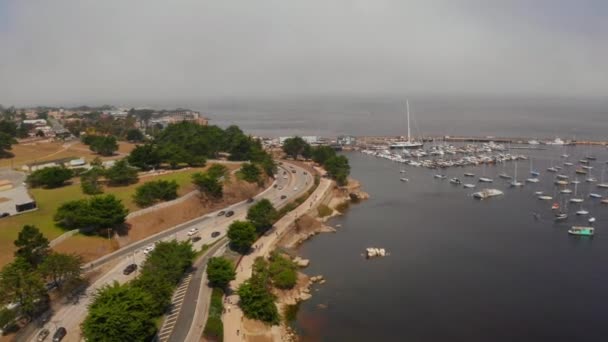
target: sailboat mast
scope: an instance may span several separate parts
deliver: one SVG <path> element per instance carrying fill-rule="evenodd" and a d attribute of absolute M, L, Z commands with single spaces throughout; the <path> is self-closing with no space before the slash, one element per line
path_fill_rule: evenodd
<path fill-rule="evenodd" d="M 409 104 L 409 100 L 406 100 L 406 104 L 407 120 L 407 141 L 409 142 L 411 141 L 410 134 L 411 134 L 410 129 L 410 119 Z"/>

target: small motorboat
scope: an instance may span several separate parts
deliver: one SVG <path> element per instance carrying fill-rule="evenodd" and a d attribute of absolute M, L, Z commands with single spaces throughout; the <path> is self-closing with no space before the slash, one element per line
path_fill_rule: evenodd
<path fill-rule="evenodd" d="M 512 179 L 512 177 L 505 173 L 502 173 L 498 175 L 499 178 L 506 179 Z"/>
<path fill-rule="evenodd" d="M 554 167 L 549 167 L 551 168 L 547 168 L 548 173 L 549 172 L 554 172 L 552 173 L 558 172 L 558 169 Z"/>
<path fill-rule="evenodd" d="M 561 195 L 562 194 L 564 194 L 568 195 L 572 193 L 572 190 L 570 189 L 564 189 L 560 190 Z"/>
<path fill-rule="evenodd" d="M 459 185 L 463 183 L 457 178 L 453 178 L 448 181 L 452 184 Z"/>
<path fill-rule="evenodd" d="M 569 201 L 572 203 L 582 203 L 584 200 L 581 198 L 571 198 Z"/>
<path fill-rule="evenodd" d="M 539 181 L 539 179 L 537 178 L 530 178 L 526 179 L 526 182 L 531 183 L 538 183 Z"/>
<path fill-rule="evenodd" d="M 556 180 L 554 184 L 557 185 L 563 186 L 568 185 L 568 182 L 564 180 Z"/>
<path fill-rule="evenodd" d="M 573 166 L 574 164 L 570 162 L 564 162 L 564 165 L 567 166 Z"/>
<path fill-rule="evenodd" d="M 601 200 L 601 203 L 604 204 L 608 204 L 608 199 L 605 199 Z"/>
<path fill-rule="evenodd" d="M 596 220 L 596 218 L 594 217 L 590 217 L 588 220 L 589 223 L 594 223 Z"/>
<path fill-rule="evenodd" d="M 535 177 L 538 177 L 540 174 L 540 172 L 536 171 L 531 171 L 530 174 Z"/>
<path fill-rule="evenodd" d="M 493 181 L 493 179 L 484 177 L 480 177 L 479 180 L 479 182 L 488 183 L 492 183 Z"/>
<path fill-rule="evenodd" d="M 539 196 L 543 195 L 543 191 L 537 191 L 536 190 L 535 195 Z"/>
<path fill-rule="evenodd" d="M 582 209 L 578 211 L 577 210 L 576 215 L 583 216 L 588 215 L 589 213 L 589 211 Z"/>
<path fill-rule="evenodd" d="M 464 177 L 475 177 L 475 174 L 471 173 L 464 173 Z"/>
<path fill-rule="evenodd" d="M 538 196 L 538 199 L 540 200 L 544 200 L 546 201 L 551 200 L 554 198 L 551 196 L 546 195 L 545 195 Z"/>
<path fill-rule="evenodd" d="M 593 227 L 589 227 L 573 226 L 572 228 L 568 230 L 568 233 L 572 235 L 583 236 L 593 236 L 594 234 L 594 229 Z"/>
<path fill-rule="evenodd" d="M 559 203 L 553 203 L 552 207 L 550 208 L 553 210 L 558 210 L 560 207 Z"/>
<path fill-rule="evenodd" d="M 589 183 L 592 183 L 597 182 L 597 179 L 593 177 L 590 177 L 585 180 L 585 181 Z"/>
<path fill-rule="evenodd" d="M 598 199 L 602 198 L 602 195 L 597 193 L 591 193 L 590 192 L 589 197 Z"/>
<path fill-rule="evenodd" d="M 587 174 L 587 171 L 583 169 L 579 169 L 581 168 L 577 169 L 576 168 L 575 173 L 584 175 Z"/>
<path fill-rule="evenodd" d="M 402 174 L 406 173 L 406 170 L 400 170 L 400 174 L 401 172 Z"/>
<path fill-rule="evenodd" d="M 556 178 L 564 180 L 566 180 L 570 177 L 569 176 L 562 174 L 558 174 L 556 177 Z"/>
<path fill-rule="evenodd" d="M 510 186 L 513 187 L 521 187 L 525 184 L 523 183 L 518 181 L 514 181 L 510 183 Z"/>
<path fill-rule="evenodd" d="M 403 182 L 409 182 L 409 179 L 407 178 L 400 178 L 400 181 Z"/>
<path fill-rule="evenodd" d="M 568 217 L 569 216 L 565 213 L 560 213 L 555 216 L 555 221 L 563 221 L 567 219 Z"/>
<path fill-rule="evenodd" d="M 447 176 L 442 174 L 436 174 L 435 173 L 434 178 L 440 179 L 444 179 L 448 177 Z"/>
<path fill-rule="evenodd" d="M 462 185 L 464 186 L 462 187 L 467 188 L 475 188 L 475 185 L 474 184 L 466 183 Z"/>

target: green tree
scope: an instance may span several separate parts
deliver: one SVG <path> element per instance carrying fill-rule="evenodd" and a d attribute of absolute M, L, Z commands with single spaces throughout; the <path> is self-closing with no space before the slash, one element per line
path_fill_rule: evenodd
<path fill-rule="evenodd" d="M 348 184 L 348 176 L 350 173 L 350 168 L 348 160 L 345 156 L 340 155 L 329 158 L 325 161 L 324 167 L 330 176 L 335 179 L 338 184 L 342 186 Z"/>
<path fill-rule="evenodd" d="M 131 129 L 127 131 L 126 138 L 128 141 L 135 142 L 140 142 L 144 140 L 144 136 L 142 132 L 138 129 Z"/>
<path fill-rule="evenodd" d="M 290 138 L 284 140 L 282 148 L 284 152 L 295 160 L 307 149 L 308 143 L 298 136 Z"/>
<path fill-rule="evenodd" d="M 124 159 L 118 161 L 111 167 L 105 172 L 105 176 L 108 180 L 110 185 L 117 186 L 127 185 L 135 183 L 138 181 L 138 173 L 136 169 L 129 166 L 126 160 Z"/>
<path fill-rule="evenodd" d="M 18 128 L 16 137 L 19 138 L 24 139 L 22 138 L 27 138 L 29 135 L 30 130 L 34 127 L 32 126 L 34 125 L 21 123 Z"/>
<path fill-rule="evenodd" d="M 1 133 L 5 133 L 11 137 L 16 137 L 17 135 L 17 125 L 14 121 L 4 120 L 0 120 L 0 131 Z"/>
<path fill-rule="evenodd" d="M 263 169 L 267 176 L 272 177 L 277 171 L 277 165 L 270 155 L 266 154 L 259 162 L 260 167 Z"/>
<path fill-rule="evenodd" d="M 269 281 L 269 276 L 267 264 L 262 258 L 257 258 L 254 264 L 252 277 L 246 281 L 238 288 L 237 292 L 240 298 L 239 304 L 246 317 L 262 321 L 271 324 L 278 324 L 280 320 L 277 308 L 274 302 L 276 297 L 271 293 L 268 285 Z"/>
<path fill-rule="evenodd" d="M 155 317 L 149 309 L 155 304 L 152 296 L 142 289 L 134 286 L 126 285 L 119 285 L 116 281 L 113 285 L 104 287 L 97 292 L 89 309 L 88 314 L 82 325 L 82 331 L 86 340 L 91 341 L 147 341 L 151 339 L 156 331 Z"/>
<path fill-rule="evenodd" d="M 251 163 L 246 163 L 242 164 L 241 169 L 238 171 L 241 178 L 246 181 L 250 183 L 257 183 L 261 182 L 261 172 L 259 168 L 255 165 Z"/>
<path fill-rule="evenodd" d="M 209 259 L 206 270 L 208 279 L 211 286 L 216 287 L 222 288 L 226 288 L 230 282 L 235 279 L 236 275 L 234 265 L 230 260 L 223 257 L 214 257 Z"/>
<path fill-rule="evenodd" d="M 78 255 L 73 255 L 53 252 L 49 254 L 39 266 L 39 270 L 42 276 L 54 283 L 57 287 L 61 287 L 63 283 L 69 282 L 80 278 L 82 271 L 82 257 Z"/>
<path fill-rule="evenodd" d="M 223 197 L 223 185 L 221 181 L 207 173 L 199 173 L 201 172 L 192 174 L 192 179 L 193 183 L 197 186 L 198 190 L 207 198 L 213 200 L 219 199 Z"/>
<path fill-rule="evenodd" d="M 258 233 L 262 233 L 270 228 L 274 223 L 278 216 L 277 211 L 272 204 L 268 199 L 262 199 L 253 205 L 248 209 L 247 218 L 255 227 Z"/>
<path fill-rule="evenodd" d="M 332 157 L 336 156 L 336 153 L 334 149 L 329 146 L 319 146 L 312 149 L 312 157 L 313 161 L 321 165 L 324 165 L 327 160 Z"/>
<path fill-rule="evenodd" d="M 54 219 L 57 223 L 66 228 L 72 229 L 91 230 L 98 231 L 101 229 L 115 228 L 124 223 L 128 211 L 119 199 L 113 195 L 109 194 L 107 195 L 94 196 L 89 199 L 84 199 L 65 202 L 60 206 L 55 214 Z"/>
<path fill-rule="evenodd" d="M 47 296 L 43 281 L 39 273 L 34 270 L 27 260 L 17 257 L 13 262 L 5 266 L 0 273 L 0 304 L 5 305 L 11 303 L 18 304 L 20 312 L 28 318 L 32 318 L 37 309 L 46 302 Z"/>
<path fill-rule="evenodd" d="M 53 167 L 48 167 L 34 171 L 26 178 L 26 182 L 32 187 L 38 187 L 55 188 L 63 186 L 65 182 L 73 177 L 73 171 L 64 167 L 60 166 Z"/>
<path fill-rule="evenodd" d="M 10 135 L 3 132 L 0 132 L 0 158 L 12 157 L 14 155 L 9 151 L 12 149 L 12 145 L 17 143 L 17 141 Z"/>
<path fill-rule="evenodd" d="M 207 171 L 207 174 L 214 178 L 219 179 L 224 178 L 228 175 L 229 171 L 227 167 L 221 164 L 220 164 L 215 163 L 211 165 Z"/>
<path fill-rule="evenodd" d="M 273 252 L 270 257 L 268 268 L 268 272 L 274 286 L 281 289 L 291 289 L 296 285 L 297 281 L 297 265 L 290 259 L 281 255 L 277 252 Z"/>
<path fill-rule="evenodd" d="M 33 225 L 25 225 L 19 233 L 17 239 L 13 242 L 17 249 L 15 252 L 15 257 L 19 257 L 28 262 L 31 266 L 35 267 L 42 262 L 49 252 L 49 240 L 40 232 L 38 228 Z"/>
<path fill-rule="evenodd" d="M 250 222 L 246 221 L 234 221 L 229 227 L 227 235 L 230 241 L 231 248 L 237 251 L 242 254 L 247 253 L 256 239 L 256 229 L 254 225 Z"/>
<path fill-rule="evenodd" d="M 141 207 L 149 206 L 160 201 L 169 201 L 175 199 L 178 195 L 177 193 L 178 185 L 175 180 L 168 181 L 164 180 L 159 180 L 157 181 L 153 181 L 147 182 L 137 188 L 133 198 L 136 204 Z"/>
<path fill-rule="evenodd" d="M 97 195 L 103 193 L 102 185 L 99 180 L 102 175 L 103 175 L 105 170 L 98 166 L 94 166 L 89 170 L 83 173 L 80 178 L 81 182 L 81 188 L 84 193 L 90 195 Z"/>
<path fill-rule="evenodd" d="M 132 151 L 128 157 L 129 164 L 139 168 L 143 170 L 149 170 L 154 168 L 158 168 L 161 163 L 161 157 L 157 147 L 152 144 L 146 144 L 138 146 Z"/>
<path fill-rule="evenodd" d="M 103 156 L 110 156 L 114 154 L 118 149 L 118 144 L 116 138 L 113 136 L 87 136 L 83 140 L 84 143 L 89 145 L 91 151 L 95 152 Z"/>

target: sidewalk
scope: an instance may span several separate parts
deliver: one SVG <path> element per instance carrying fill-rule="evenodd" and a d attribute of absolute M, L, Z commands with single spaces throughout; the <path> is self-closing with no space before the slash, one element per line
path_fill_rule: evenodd
<path fill-rule="evenodd" d="M 315 208 L 322 200 L 325 193 L 333 187 L 333 181 L 322 178 L 318 187 L 306 201 L 294 210 L 283 217 L 275 224 L 276 230 L 275 234 L 260 237 L 255 244 L 259 247 L 250 254 L 243 257 L 236 271 L 236 278 L 229 286 L 236 291 L 241 284 L 251 277 L 252 269 L 254 261 L 257 257 L 268 255 L 274 248 L 276 244 L 287 231 L 289 226 L 298 218 L 308 212 L 311 208 Z M 222 317 L 224 328 L 224 341 L 228 342 L 235 341 L 244 341 L 242 322 L 243 322 L 243 313 L 238 306 L 238 296 L 236 293 L 228 298 L 230 304 L 225 305 L 226 310 Z"/>

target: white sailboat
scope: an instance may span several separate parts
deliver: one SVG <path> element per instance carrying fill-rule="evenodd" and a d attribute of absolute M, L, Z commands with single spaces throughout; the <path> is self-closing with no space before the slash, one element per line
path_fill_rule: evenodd
<path fill-rule="evenodd" d="M 584 199 L 576 197 L 577 195 L 578 183 L 576 183 L 575 186 L 574 197 L 570 199 L 570 202 L 573 203 L 582 203 Z"/>
<path fill-rule="evenodd" d="M 530 173 L 533 177 L 537 178 L 540 174 L 541 173 L 533 169 L 533 158 L 530 158 Z"/>
<path fill-rule="evenodd" d="M 514 164 L 514 176 L 513 180 L 510 184 L 511 187 L 520 187 L 524 185 L 524 183 L 518 181 L 517 178 L 517 161 L 515 161 Z"/>
<path fill-rule="evenodd" d="M 409 102 L 410 101 L 406 100 L 407 123 L 407 141 L 398 141 L 391 144 L 389 146 L 390 149 L 418 149 L 423 146 L 423 142 L 413 141 L 411 138 L 410 119 L 410 115 Z"/>
<path fill-rule="evenodd" d="M 600 184 L 599 182 L 596 186 L 599 188 L 608 188 L 608 183 L 606 183 L 604 182 L 605 170 L 605 163 L 603 167 L 602 166 L 602 171 L 600 177 Z"/>

